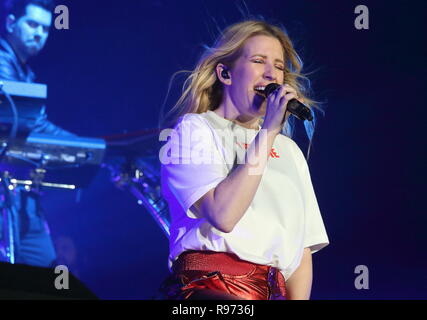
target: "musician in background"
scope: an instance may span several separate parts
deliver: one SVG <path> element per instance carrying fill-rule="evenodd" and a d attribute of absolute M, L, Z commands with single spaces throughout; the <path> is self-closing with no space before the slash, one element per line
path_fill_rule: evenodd
<path fill-rule="evenodd" d="M 0 80 L 18 81 L 32 83 L 36 77 L 28 65 L 28 60 L 40 53 L 46 42 L 52 22 L 52 14 L 54 6 L 53 0 L 0 0 L 1 27 L 0 46 Z M 18 239 L 15 239 L 15 253 L 16 263 L 48 267 L 55 263 L 56 255 L 47 224 L 40 205 L 40 197 L 36 192 L 28 191 L 21 187 L 16 187 L 13 205 L 18 216 L 16 228 Z M 44 133 L 58 136 L 62 135 L 67 136 L 73 135 L 58 127 L 47 120 L 45 109 L 43 107 L 38 117 L 34 119 L 25 119 L 26 125 L 31 132 Z M 4 258 L 0 251 L 0 260 L 4 260 Z M 0 206 L 6 205 L 0 201 Z"/>

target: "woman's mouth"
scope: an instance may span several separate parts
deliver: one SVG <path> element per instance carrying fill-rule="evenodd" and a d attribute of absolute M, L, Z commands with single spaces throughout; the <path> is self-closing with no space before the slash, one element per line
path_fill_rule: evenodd
<path fill-rule="evenodd" d="M 265 92 L 265 86 L 257 86 L 253 88 L 255 89 L 254 90 L 257 94 L 262 96 L 265 97 L 264 90 Z"/>

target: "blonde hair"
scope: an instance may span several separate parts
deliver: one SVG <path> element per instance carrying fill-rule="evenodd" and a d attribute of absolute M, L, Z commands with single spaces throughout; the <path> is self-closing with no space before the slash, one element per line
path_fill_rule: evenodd
<path fill-rule="evenodd" d="M 214 110 L 219 107 L 223 97 L 223 87 L 216 74 L 216 66 L 221 63 L 232 69 L 234 63 L 240 56 L 246 40 L 254 36 L 261 35 L 270 36 L 279 40 L 282 46 L 285 60 L 284 77 L 284 82 L 296 89 L 298 96 L 304 99 L 304 103 L 310 108 L 318 108 L 315 101 L 309 97 L 309 87 L 304 85 L 304 81 L 309 82 L 307 77 L 301 73 L 303 63 L 295 50 L 291 40 L 285 31 L 278 27 L 260 20 L 248 20 L 231 25 L 225 29 L 220 35 L 212 47 L 207 47 L 197 64 L 194 70 L 190 72 L 184 83 L 182 90 L 182 94 L 176 103 L 169 112 L 164 117 L 162 113 L 160 123 L 162 127 L 174 126 L 178 122 L 179 118 L 188 113 L 203 113 L 209 110 Z M 293 133 L 293 127 L 292 122 L 287 121 L 284 127 L 284 134 L 291 137 Z M 312 135 L 314 131 L 314 123 L 310 133 L 306 123 L 305 124 L 307 133 L 311 142 Z M 172 80 L 177 74 L 189 72 L 187 71 L 179 71 L 173 75 Z"/>

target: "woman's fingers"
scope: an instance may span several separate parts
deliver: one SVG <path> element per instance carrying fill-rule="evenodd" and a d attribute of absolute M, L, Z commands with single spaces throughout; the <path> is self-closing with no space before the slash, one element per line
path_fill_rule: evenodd
<path fill-rule="evenodd" d="M 296 90 L 290 86 L 286 84 L 285 85 L 281 87 L 283 88 L 282 93 L 281 100 L 280 100 L 282 107 L 287 106 L 287 102 L 293 99 L 298 99 L 298 96 Z"/>
<path fill-rule="evenodd" d="M 289 94 L 293 94 L 295 99 L 296 96 L 297 98 L 297 93 L 295 89 L 289 85 L 287 84 L 283 84 L 285 85 L 281 86 L 280 90 L 278 90 L 278 95 L 279 93 L 280 97 L 283 97 Z"/>
<path fill-rule="evenodd" d="M 297 95 L 293 93 L 289 93 L 289 94 L 284 95 L 284 97 L 283 97 L 285 101 L 282 101 L 284 102 L 286 101 L 287 102 L 291 100 L 292 99 L 297 99 Z"/>
<path fill-rule="evenodd" d="M 299 99 L 297 92 L 294 88 L 287 84 L 284 84 L 277 89 L 273 92 L 267 97 L 267 108 L 264 123 L 265 127 L 271 130 L 279 132 L 284 120 L 284 115 L 286 111 L 288 101 L 295 99 Z"/>
<path fill-rule="evenodd" d="M 281 86 L 277 89 L 271 94 L 269 95 L 268 99 L 268 103 L 272 105 L 273 107 L 278 108 L 283 108 L 288 105 L 287 104 L 287 100 L 288 101 L 292 99 L 298 99 L 298 96 L 296 90 L 286 83 L 285 85 Z"/>
<path fill-rule="evenodd" d="M 283 87 L 286 91 L 287 92 L 291 93 L 289 92 L 291 92 L 295 94 L 297 93 L 295 89 L 291 86 L 288 84 L 284 84 Z"/>

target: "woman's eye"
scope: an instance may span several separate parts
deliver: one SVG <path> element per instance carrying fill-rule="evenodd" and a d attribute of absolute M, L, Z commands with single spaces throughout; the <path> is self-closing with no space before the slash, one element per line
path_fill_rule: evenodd
<path fill-rule="evenodd" d="M 257 59 L 255 60 L 253 60 L 253 62 L 258 63 L 263 63 L 263 60 Z"/>
<path fill-rule="evenodd" d="M 276 66 L 276 68 L 282 71 L 284 71 L 284 67 L 282 66 Z"/>

